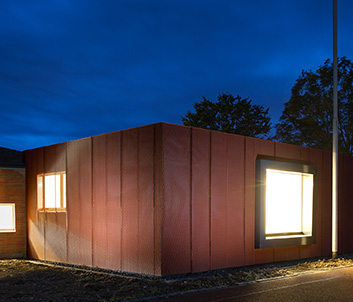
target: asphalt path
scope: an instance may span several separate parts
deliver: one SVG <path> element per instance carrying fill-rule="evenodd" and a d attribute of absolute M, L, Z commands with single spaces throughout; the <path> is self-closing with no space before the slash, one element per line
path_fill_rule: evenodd
<path fill-rule="evenodd" d="M 178 296 L 157 300 L 168 302 L 217 302 L 248 301 L 254 302 L 283 301 L 353 301 L 353 267 L 346 267 L 322 271 L 316 271 L 308 272 L 294 276 L 286 277 L 241 285 L 236 287 L 206 291 Z"/>

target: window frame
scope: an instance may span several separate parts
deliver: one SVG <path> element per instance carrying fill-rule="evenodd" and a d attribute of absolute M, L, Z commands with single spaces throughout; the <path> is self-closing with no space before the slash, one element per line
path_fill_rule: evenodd
<path fill-rule="evenodd" d="M 16 214 L 15 203 L 0 203 L 0 209 L 3 206 L 12 206 L 12 218 L 13 228 L 9 229 L 10 228 L 4 229 L 0 229 L 0 233 L 15 233 L 16 231 Z"/>
<path fill-rule="evenodd" d="M 317 200 L 317 168 L 313 166 L 304 163 L 294 162 L 282 159 L 266 158 L 260 157 L 256 159 L 255 195 L 255 248 L 267 248 L 304 245 L 314 244 L 316 241 L 316 220 L 317 212 L 316 208 Z M 276 233 L 274 236 L 270 234 L 266 234 L 266 169 L 283 171 L 284 172 L 292 172 L 304 174 L 313 174 L 313 190 L 312 205 L 311 234 L 306 234 L 302 231 L 288 234 L 284 233 Z M 304 215 L 302 211 L 301 220 Z M 302 202 L 302 210 L 303 211 L 304 207 Z"/>
<path fill-rule="evenodd" d="M 59 172 L 43 173 L 37 174 L 37 207 L 38 211 L 43 212 L 66 212 L 66 189 L 67 185 L 66 180 L 66 171 L 61 171 Z M 45 183 L 45 178 L 49 176 L 56 176 L 59 175 L 60 177 L 60 207 L 46 207 L 45 202 L 46 204 L 45 198 L 46 200 Z M 38 183 L 41 183 L 41 187 L 40 189 L 40 184 Z"/>

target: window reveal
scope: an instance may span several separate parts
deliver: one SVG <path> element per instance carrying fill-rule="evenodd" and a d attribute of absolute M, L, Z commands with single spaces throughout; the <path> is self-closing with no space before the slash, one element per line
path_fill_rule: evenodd
<path fill-rule="evenodd" d="M 57 172 L 55 173 L 51 173 L 41 174 L 37 175 L 37 198 L 38 210 L 43 211 L 60 211 L 66 211 L 66 172 Z"/>
<path fill-rule="evenodd" d="M 315 243 L 316 191 L 316 168 L 312 166 L 302 164 L 264 159 L 258 159 L 256 163 L 256 189 L 255 230 L 255 248 L 261 248 L 311 244 Z"/>

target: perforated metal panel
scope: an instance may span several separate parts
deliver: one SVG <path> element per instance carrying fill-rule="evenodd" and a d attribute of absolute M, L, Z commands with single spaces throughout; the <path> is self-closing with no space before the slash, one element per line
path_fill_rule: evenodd
<path fill-rule="evenodd" d="M 67 242 L 66 238 L 67 232 L 67 213 L 63 212 L 61 213 L 44 211 L 45 227 L 45 260 L 59 262 L 67 263 Z M 58 144 L 60 145 L 55 145 L 44 148 L 44 173 L 52 173 L 66 171 L 66 144 Z"/>
<path fill-rule="evenodd" d="M 191 128 L 177 127 L 170 125 L 164 125 L 163 130 L 163 137 L 164 197 L 163 232 L 162 255 L 162 270 L 163 274 L 168 274 L 183 273 L 191 270 L 191 227 L 190 198 L 191 194 L 190 190 L 191 186 L 190 179 L 190 167 L 191 159 L 190 138 Z"/>
<path fill-rule="evenodd" d="M 215 268 L 246 265 L 326 255 L 330 252 L 331 228 L 331 156 L 328 152 L 233 135 L 161 123 L 38 149 L 26 151 L 27 179 L 28 256 L 34 258 L 158 275 L 162 275 L 200 271 Z M 317 243 L 309 246 L 262 249 L 254 249 L 255 188 L 255 161 L 258 155 L 263 155 L 307 162 L 317 167 L 319 176 L 318 196 Z M 37 211 L 37 173 L 67 171 L 67 213 L 41 213 Z M 350 228 L 352 205 L 350 201 L 353 191 L 350 181 L 353 176 L 353 157 L 340 155 L 340 193 L 339 197 L 340 233 L 340 251 L 353 252 L 353 236 Z"/>
<path fill-rule="evenodd" d="M 37 174 L 44 172 L 43 163 L 43 148 L 31 150 L 26 152 L 26 185 L 27 207 L 27 221 L 28 243 L 28 256 L 32 258 L 39 259 L 44 259 L 45 255 L 44 250 L 45 243 L 44 218 L 43 214 L 38 213 L 37 208 Z"/>
<path fill-rule="evenodd" d="M 245 140 L 245 169 L 244 173 L 245 181 L 245 240 L 244 244 L 245 246 L 245 265 L 251 265 L 259 263 L 264 263 L 273 262 L 273 249 L 254 249 L 255 237 L 254 239 L 255 231 L 255 161 L 258 155 L 274 156 L 275 148 L 275 143 L 247 137 Z"/>
<path fill-rule="evenodd" d="M 139 128 L 139 173 L 138 177 L 139 211 L 138 215 L 139 219 L 138 250 L 138 260 L 139 258 L 138 272 L 152 274 L 154 274 L 154 194 L 154 188 L 153 184 L 154 174 L 154 129 L 150 127 Z"/>
<path fill-rule="evenodd" d="M 210 255 L 210 159 L 210 154 L 208 151 L 210 148 L 210 131 L 201 131 L 197 129 L 192 129 L 192 196 L 191 200 L 192 204 L 192 272 L 211 270 Z"/>
<path fill-rule="evenodd" d="M 67 143 L 67 201 L 68 223 L 68 263 L 85 265 L 92 266 L 92 193 L 91 189 L 92 179 L 91 171 L 92 173 L 91 142 L 91 138 L 74 141 Z"/>

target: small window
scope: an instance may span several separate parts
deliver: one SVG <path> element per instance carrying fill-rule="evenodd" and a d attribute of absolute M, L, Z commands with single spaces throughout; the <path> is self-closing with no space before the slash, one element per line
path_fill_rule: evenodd
<path fill-rule="evenodd" d="M 37 175 L 37 198 L 38 210 L 43 211 L 60 211 L 66 211 L 66 172 L 58 172 L 56 173 L 51 173 L 41 174 Z"/>
<path fill-rule="evenodd" d="M 16 230 L 15 217 L 15 204 L 11 203 L 0 203 L 0 232 L 15 232 Z"/>
<path fill-rule="evenodd" d="M 315 235 L 316 173 L 315 167 L 296 163 L 292 163 L 262 159 L 257 159 L 256 184 L 256 235 L 255 233 L 256 240 L 255 244 L 256 248 L 274 247 L 296 245 L 305 245 L 315 243 Z"/>

